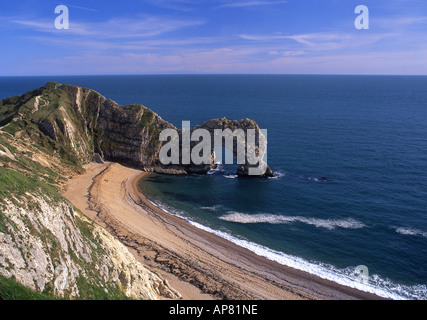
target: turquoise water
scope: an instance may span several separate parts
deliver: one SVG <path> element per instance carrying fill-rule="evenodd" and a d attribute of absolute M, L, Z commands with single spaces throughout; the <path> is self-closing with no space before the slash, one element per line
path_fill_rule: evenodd
<path fill-rule="evenodd" d="M 343 284 L 397 299 L 427 299 L 427 77 L 383 76 L 209 75 L 172 76 L 117 76 L 0 78 L 0 96 L 4 97 L 23 93 L 52 80 L 92 88 L 121 104 L 141 103 L 147 106 L 178 127 L 187 119 L 195 126 L 211 118 L 225 117 L 232 119 L 252 118 L 264 129 L 268 130 L 268 164 L 276 173 L 275 178 L 239 178 L 235 176 L 236 165 L 224 165 L 204 176 L 168 176 L 153 174 L 140 183 L 151 200 L 171 213 L 181 216 L 197 226 L 218 234 L 273 260 L 307 271 Z M 355 271 L 359 265 L 367 266 L 368 278 L 361 278 Z"/>

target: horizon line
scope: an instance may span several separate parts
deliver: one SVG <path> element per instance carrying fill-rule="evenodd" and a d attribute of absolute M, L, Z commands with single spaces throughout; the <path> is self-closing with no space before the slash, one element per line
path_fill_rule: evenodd
<path fill-rule="evenodd" d="M 409 76 L 420 77 L 427 76 L 427 74 L 370 74 L 368 73 L 364 74 L 342 73 L 134 73 L 126 73 L 122 74 L 118 73 L 119 74 L 67 74 L 59 75 L 61 74 L 39 75 L 0 75 L 0 78 L 13 77 L 88 77 L 111 76 Z"/>

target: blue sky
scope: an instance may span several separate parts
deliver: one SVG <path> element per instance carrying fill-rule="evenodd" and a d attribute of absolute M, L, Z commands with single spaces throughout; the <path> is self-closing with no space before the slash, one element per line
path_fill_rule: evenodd
<path fill-rule="evenodd" d="M 0 75 L 70 75 L 93 74 L 167 74 L 222 73 L 335 74 L 427 74 L 427 0 L 273 0 L 123 0 L 119 1 L 81 0 L 49 1 L 21 0 L 17 1 L 0 1 Z M 357 30 L 353 24 L 356 18 L 355 7 L 362 4 L 369 8 L 369 30 Z M 66 5 L 69 10 L 69 30 L 57 30 L 53 24 L 58 16 L 54 11 L 57 5 Z"/>

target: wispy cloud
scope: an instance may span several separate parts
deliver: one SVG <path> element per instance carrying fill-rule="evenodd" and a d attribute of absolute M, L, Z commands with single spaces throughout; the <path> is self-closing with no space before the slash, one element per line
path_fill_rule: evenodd
<path fill-rule="evenodd" d="M 41 59 L 27 62 L 26 66 L 21 66 L 23 71 L 28 71 L 29 65 L 36 74 L 47 66 L 55 66 L 54 70 L 56 74 L 63 74 L 72 70 L 74 74 L 92 74 L 119 73 L 123 74 L 142 73 L 220 73 L 230 71 L 239 70 L 239 65 L 250 62 L 245 58 L 254 52 L 250 49 L 236 49 L 225 47 L 205 50 L 187 50 L 176 53 L 167 54 L 150 52 L 146 53 L 121 53 L 116 55 L 108 54 L 100 56 L 95 53 L 88 53 L 80 55 L 49 59 Z"/>
<path fill-rule="evenodd" d="M 60 35 L 90 36 L 96 38 L 110 39 L 139 38 L 155 36 L 185 28 L 195 26 L 200 26 L 206 22 L 200 19 L 181 19 L 168 17 L 150 16 L 142 16 L 135 18 L 113 18 L 104 22 L 77 22 L 71 21 L 69 30 L 60 30 Z M 54 24 L 52 20 L 16 19 L 9 22 L 25 27 L 30 27 L 40 32 L 55 33 L 59 32 L 54 28 Z"/>
<path fill-rule="evenodd" d="M 268 52 L 269 55 L 278 56 L 286 56 L 284 57 L 298 56 L 306 54 L 306 51 L 302 50 L 288 50 L 284 51 L 272 50 Z"/>
<path fill-rule="evenodd" d="M 45 11 L 44 7 L 34 7 L 23 15 L 20 5 L 14 10 L 0 15 L 0 39 L 9 49 L 1 52 L 0 68 L 4 69 L 3 74 L 43 74 L 48 72 L 60 74 L 143 73 L 222 73 L 352 73 L 356 72 L 383 73 L 427 73 L 427 36 L 425 32 L 427 23 L 425 0 L 390 0 L 385 4 L 372 5 L 370 20 L 370 30 L 358 31 L 353 28 L 353 9 L 341 1 L 322 1 L 322 11 L 305 9 L 305 4 L 300 1 L 269 0 L 139 0 L 125 5 L 120 3 L 107 6 L 100 0 L 80 2 L 81 6 L 70 4 L 70 30 L 56 30 L 54 26 L 55 15 L 52 10 Z M 65 5 L 74 1 L 64 0 Z"/>
<path fill-rule="evenodd" d="M 227 42 L 228 39 L 220 37 L 192 37 L 180 39 L 169 38 L 159 39 L 123 39 L 119 41 L 110 41 L 110 39 L 94 39 L 75 37 L 77 38 L 61 37 L 37 36 L 33 36 L 26 38 L 43 45 L 67 48 L 81 49 L 87 51 L 95 51 L 118 50 L 124 52 L 136 52 L 145 51 L 156 52 L 161 51 L 165 52 L 170 51 L 182 51 L 188 48 L 197 48 L 201 51 L 203 47 L 209 47 L 212 45 Z"/>
<path fill-rule="evenodd" d="M 416 54 L 411 51 L 373 53 L 369 52 L 354 54 L 335 54 L 320 56 L 315 56 L 300 54 L 292 54 L 280 53 L 272 59 L 256 60 L 251 58 L 254 52 L 252 49 L 235 49 L 226 47 L 202 51 L 191 50 L 177 54 L 145 53 L 129 53 L 117 55 L 105 55 L 101 56 L 91 53 L 78 56 L 70 56 L 59 59 L 46 59 L 28 62 L 28 64 L 20 66 L 23 72 L 27 72 L 29 67 L 36 74 L 48 66 L 55 66 L 55 73 L 60 74 L 69 73 L 72 69 L 74 74 L 143 73 L 258 73 L 323 73 L 346 74 L 427 74 L 427 50 L 421 51 Z"/>
<path fill-rule="evenodd" d="M 66 4 L 67 7 L 75 8 L 76 9 L 81 10 L 94 12 L 98 12 L 98 10 L 92 8 L 80 6 Z"/>
<path fill-rule="evenodd" d="M 256 35 L 242 34 L 238 35 L 241 39 L 259 42 L 263 42 L 264 45 L 271 44 L 279 47 L 284 46 L 294 48 L 290 52 L 294 51 L 297 52 L 303 49 L 307 51 L 315 52 L 333 50 L 347 49 L 366 46 L 387 38 L 393 38 L 397 34 L 392 32 L 365 35 L 360 38 L 358 34 L 350 33 L 323 32 L 325 33 L 312 33 L 288 35 L 277 34 L 263 35 Z"/>
<path fill-rule="evenodd" d="M 389 17 L 385 17 L 373 19 L 373 24 L 377 26 L 382 28 L 395 29 L 400 29 L 402 28 L 414 26 L 414 27 L 422 25 L 427 26 L 427 16 L 393 16 Z"/>
<path fill-rule="evenodd" d="M 240 34 L 239 37 L 246 40 L 261 41 L 270 41 L 290 39 L 302 44 L 312 46 L 319 42 L 328 41 L 341 40 L 348 37 L 348 35 L 339 34 L 335 33 L 309 33 L 307 34 L 284 35 L 280 34 L 258 35 Z"/>
<path fill-rule="evenodd" d="M 285 0 L 279 1 L 260 1 L 254 0 L 252 1 L 240 1 L 236 2 L 236 1 L 231 2 L 218 6 L 218 8 L 235 7 L 235 8 L 259 6 L 265 6 L 283 4 L 289 2 Z"/>
<path fill-rule="evenodd" d="M 31 29 L 32 33 L 35 31 L 45 33 L 55 33 L 59 34 L 58 30 L 55 28 L 53 20 L 38 20 L 22 18 L 18 18 L 10 21 L 11 24 L 17 25 L 25 28 Z M 73 22 L 72 27 L 68 30 L 61 30 L 61 35 L 77 35 L 92 36 L 95 34 L 95 30 L 86 24 Z"/>
<path fill-rule="evenodd" d="M 199 0 L 198 1 L 190 0 L 146 0 L 146 2 L 147 2 L 154 6 L 161 8 L 166 9 L 183 12 L 187 12 L 194 11 L 197 6 L 201 3 L 203 3 L 203 1 Z"/>

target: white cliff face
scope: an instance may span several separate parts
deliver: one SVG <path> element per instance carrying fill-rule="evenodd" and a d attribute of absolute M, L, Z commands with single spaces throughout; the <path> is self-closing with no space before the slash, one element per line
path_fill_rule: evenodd
<path fill-rule="evenodd" d="M 107 293 L 120 290 L 128 297 L 138 299 L 180 298 L 180 294 L 170 287 L 167 282 L 157 275 L 149 270 L 136 260 L 126 247 L 105 230 L 74 210 L 72 206 L 64 200 L 51 204 L 41 196 L 28 195 L 24 198 L 7 200 L 0 207 L 0 216 L 3 227 L 0 231 L 0 274 L 9 277 L 13 277 L 22 284 L 40 292 L 52 292 L 61 297 L 81 297 L 82 283 L 86 283 L 102 289 Z"/>

